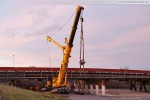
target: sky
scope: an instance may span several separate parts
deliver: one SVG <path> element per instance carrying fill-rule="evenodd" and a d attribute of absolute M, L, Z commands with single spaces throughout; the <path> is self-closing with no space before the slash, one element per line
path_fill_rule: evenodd
<path fill-rule="evenodd" d="M 70 19 L 68 23 L 59 31 L 58 31 L 74 13 L 76 9 L 76 5 L 53 5 L 49 3 L 49 1 L 38 0 L 38 2 L 34 2 L 29 0 L 23 0 L 19 1 L 15 0 L 9 1 L 5 0 L 1 0 L 0 7 L 0 67 L 29 67 L 33 66 L 40 67 L 60 67 L 62 59 L 62 50 L 60 49 L 52 43 L 47 43 L 46 36 L 49 36 L 59 43 L 64 46 L 65 45 L 64 40 L 69 36 L 74 18 L 74 16 Z M 85 45 L 85 68 L 101 68 L 120 69 L 125 68 L 139 70 L 150 70 L 150 17 L 150 5 L 106 5 L 100 4 L 102 5 L 81 5 L 84 7 L 83 16 L 84 20 L 83 24 L 83 28 Z M 81 24 L 79 22 L 74 41 L 68 68 L 79 68 L 80 38 Z M 56 31 L 57 33 L 53 35 Z"/>

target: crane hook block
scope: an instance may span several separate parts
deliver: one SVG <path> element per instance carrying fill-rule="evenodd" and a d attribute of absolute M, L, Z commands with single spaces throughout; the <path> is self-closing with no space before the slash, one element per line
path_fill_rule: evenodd
<path fill-rule="evenodd" d="M 85 21 L 84 20 L 83 17 L 80 18 L 81 22 Z"/>

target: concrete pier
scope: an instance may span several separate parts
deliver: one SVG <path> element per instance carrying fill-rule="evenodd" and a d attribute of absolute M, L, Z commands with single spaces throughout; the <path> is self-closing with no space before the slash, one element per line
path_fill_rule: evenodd
<path fill-rule="evenodd" d="M 105 96 L 106 93 L 105 88 L 105 80 L 102 80 L 101 83 L 102 92 L 102 96 Z"/>
<path fill-rule="evenodd" d="M 81 88 L 81 92 L 84 93 L 84 87 L 85 81 L 83 80 L 79 80 L 79 81 Z"/>
<path fill-rule="evenodd" d="M 81 84 L 81 92 L 84 93 L 84 84 Z"/>
<path fill-rule="evenodd" d="M 85 86 L 85 93 L 89 93 L 88 85 L 86 83 Z"/>
<path fill-rule="evenodd" d="M 90 94 L 93 94 L 93 85 L 90 85 Z"/>
<path fill-rule="evenodd" d="M 95 85 L 96 89 L 96 95 L 99 95 L 99 85 Z"/>
<path fill-rule="evenodd" d="M 75 91 L 78 91 L 78 87 L 77 83 L 74 83 Z"/>

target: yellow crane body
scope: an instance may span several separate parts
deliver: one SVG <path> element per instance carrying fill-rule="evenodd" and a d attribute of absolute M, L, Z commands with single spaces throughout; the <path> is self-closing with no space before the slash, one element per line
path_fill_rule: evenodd
<path fill-rule="evenodd" d="M 70 34 L 70 38 L 69 36 L 68 41 L 66 44 L 66 46 L 62 46 L 51 38 L 52 37 L 47 36 L 47 40 L 48 42 L 52 42 L 59 48 L 63 50 L 63 59 L 61 63 L 61 67 L 57 78 L 53 78 L 52 81 L 52 86 L 53 88 L 62 87 L 68 86 L 67 83 L 67 71 L 69 60 L 70 55 L 72 47 L 73 47 L 73 42 L 75 35 L 78 23 L 82 9 L 83 10 L 85 9 L 81 6 L 77 6 L 76 11 L 76 13 L 73 24 Z"/>

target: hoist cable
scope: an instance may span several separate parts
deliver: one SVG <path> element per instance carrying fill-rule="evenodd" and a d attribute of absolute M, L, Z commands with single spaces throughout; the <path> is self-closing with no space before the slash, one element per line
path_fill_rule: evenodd
<path fill-rule="evenodd" d="M 70 20 L 73 16 L 76 11 L 74 12 L 73 13 L 65 23 L 54 33 L 51 35 L 51 37 L 55 35 L 61 30 L 62 30 L 62 29 Z"/>
<path fill-rule="evenodd" d="M 53 76 L 52 64 L 51 66 L 51 61 L 50 48 L 47 40 L 48 51 L 49 59 L 49 63 L 51 70 Z"/>

